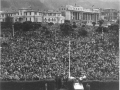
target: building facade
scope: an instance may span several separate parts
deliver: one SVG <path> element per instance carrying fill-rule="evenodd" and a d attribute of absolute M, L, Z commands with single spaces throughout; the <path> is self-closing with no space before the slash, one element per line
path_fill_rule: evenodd
<path fill-rule="evenodd" d="M 103 19 L 107 21 L 117 21 L 118 17 L 118 11 L 115 9 L 105 9 L 101 10 L 101 16 L 103 16 Z"/>
<path fill-rule="evenodd" d="M 62 16 L 61 12 L 50 10 L 49 11 L 45 11 L 44 14 L 44 22 L 46 22 L 50 23 L 51 22 L 55 24 L 56 23 L 64 23 L 65 18 L 66 17 Z"/>
<path fill-rule="evenodd" d="M 91 24 L 92 22 L 96 22 L 97 23 L 100 17 L 100 13 L 99 9 L 84 9 L 83 7 L 77 6 L 67 5 L 64 7 L 62 7 L 59 9 L 65 17 L 66 20 L 75 21 L 85 21 L 88 23 L 86 24 Z"/>
<path fill-rule="evenodd" d="M 19 9 L 18 12 L 8 12 L 2 11 L 0 15 L 0 19 L 2 23 L 3 22 L 5 21 L 5 18 L 7 15 L 13 18 L 13 22 L 23 22 L 27 21 L 36 22 L 46 22 L 50 23 L 48 22 L 57 23 L 64 23 L 64 19 L 65 19 L 60 12 L 52 11 L 42 11 L 34 10 L 26 8 L 21 8 L 23 9 Z"/>

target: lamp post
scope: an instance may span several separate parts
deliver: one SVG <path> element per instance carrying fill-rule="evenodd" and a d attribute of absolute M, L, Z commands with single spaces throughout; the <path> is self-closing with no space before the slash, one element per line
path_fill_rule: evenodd
<path fill-rule="evenodd" d="M 71 48 L 70 47 L 71 41 L 69 39 L 69 79 L 71 75 L 70 70 L 70 52 Z"/>
<path fill-rule="evenodd" d="M 13 35 L 14 38 L 14 25 L 12 25 Z"/>

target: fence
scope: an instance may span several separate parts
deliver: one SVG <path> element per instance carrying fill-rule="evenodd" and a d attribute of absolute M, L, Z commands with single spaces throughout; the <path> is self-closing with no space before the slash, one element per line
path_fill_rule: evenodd
<path fill-rule="evenodd" d="M 51 80 L 53 81 L 24 81 L 26 82 L 20 81 L 10 81 L 12 82 L 6 81 L 1 81 L 0 84 L 1 90 L 55 90 L 55 81 Z M 101 81 L 85 81 L 84 83 L 83 81 L 84 90 L 86 90 L 86 85 L 88 82 L 90 86 L 90 90 L 119 90 L 119 81 L 109 81 L 105 82 Z M 72 82 L 68 82 L 67 84 L 68 90 L 73 90 Z"/>

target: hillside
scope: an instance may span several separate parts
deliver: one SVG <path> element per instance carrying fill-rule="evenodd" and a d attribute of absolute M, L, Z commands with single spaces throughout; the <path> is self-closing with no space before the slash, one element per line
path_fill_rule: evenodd
<path fill-rule="evenodd" d="M 75 5 L 76 2 L 76 5 L 81 6 L 85 8 L 92 8 L 93 4 L 94 6 L 94 8 L 110 8 L 119 9 L 119 0 L 114 0 L 116 1 L 110 0 L 111 1 L 105 0 L 106 1 L 102 0 L 1 0 L 1 6 L 2 10 L 9 10 L 21 8 L 26 7 L 24 8 L 32 6 L 31 7 L 34 9 L 38 9 L 42 10 L 47 9 L 57 9 L 61 6 L 63 6 L 67 4 Z"/>
<path fill-rule="evenodd" d="M 94 6 L 94 8 L 110 8 L 119 9 L 119 0 L 113 0 L 115 1 L 110 0 L 112 1 L 106 0 L 107 1 L 101 0 L 44 0 L 44 3 L 44 4 L 48 6 L 53 6 L 51 8 L 55 7 L 56 8 L 57 8 L 64 5 L 68 4 L 75 5 L 76 2 L 76 5 L 81 6 L 85 8 L 92 8 L 93 4 Z M 42 1 L 43 1 L 43 0 L 39 0 Z"/>
<path fill-rule="evenodd" d="M 38 9 L 43 10 L 44 9 L 48 9 L 48 7 L 46 6 L 38 0 L 33 0 L 35 1 L 31 0 L 2 0 L 1 3 L 1 9 L 4 10 L 16 10 L 20 8 L 24 8 L 22 7 L 26 8 L 31 7 L 34 9 Z"/>

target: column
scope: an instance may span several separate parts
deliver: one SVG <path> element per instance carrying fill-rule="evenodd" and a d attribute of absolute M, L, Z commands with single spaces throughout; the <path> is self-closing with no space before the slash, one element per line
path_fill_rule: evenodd
<path fill-rule="evenodd" d="M 92 20 L 92 13 L 91 15 L 91 22 Z"/>
<path fill-rule="evenodd" d="M 73 21 L 75 18 L 74 12 L 73 11 Z"/>
<path fill-rule="evenodd" d="M 74 12 L 75 19 L 76 21 L 76 12 Z"/>
<path fill-rule="evenodd" d="M 85 20 L 85 18 L 84 13 L 81 14 L 83 15 L 82 19 Z"/>
<path fill-rule="evenodd" d="M 87 23 L 88 21 L 88 12 L 87 14 Z"/>
<path fill-rule="evenodd" d="M 76 12 L 76 20 L 78 20 L 78 12 Z"/>
<path fill-rule="evenodd" d="M 93 13 L 91 16 L 91 20 L 93 21 Z"/>
<path fill-rule="evenodd" d="M 79 20 L 79 13 L 77 11 L 77 20 Z"/>
<path fill-rule="evenodd" d="M 78 21 L 80 18 L 80 13 L 78 11 Z"/>
<path fill-rule="evenodd" d="M 97 12 L 96 15 L 96 23 L 98 19 L 97 18 Z"/>
<path fill-rule="evenodd" d="M 81 13 L 79 13 L 79 20 L 81 20 Z"/>

